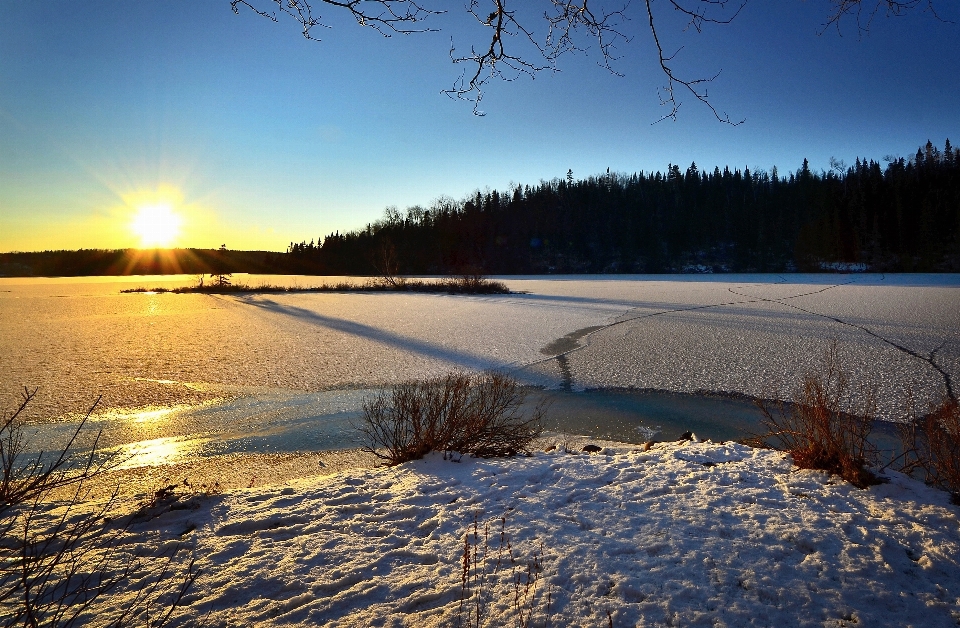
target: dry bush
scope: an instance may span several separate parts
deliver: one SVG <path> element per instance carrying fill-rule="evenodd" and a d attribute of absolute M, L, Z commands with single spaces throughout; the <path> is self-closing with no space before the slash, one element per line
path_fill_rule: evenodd
<path fill-rule="evenodd" d="M 466 275 L 458 278 L 453 282 L 455 289 L 451 291 L 470 294 L 509 294 L 510 290 L 503 282 L 491 280 L 481 275 Z"/>
<path fill-rule="evenodd" d="M 464 275 L 429 281 L 396 278 L 392 283 L 381 279 L 369 281 L 362 286 L 362 290 L 379 291 L 396 291 L 457 294 L 510 294 L 509 288 L 502 282 L 490 280 L 481 275 Z"/>
<path fill-rule="evenodd" d="M 504 283 L 491 280 L 479 274 L 477 275 L 464 275 L 446 278 L 432 282 L 414 282 L 408 285 L 406 289 L 427 292 L 444 292 L 452 294 L 510 294 L 510 290 Z"/>
<path fill-rule="evenodd" d="M 406 285 L 406 278 L 399 275 L 399 259 L 395 248 L 390 239 L 384 237 L 380 242 L 376 252 L 371 260 L 372 264 L 379 274 L 379 280 L 385 288 L 390 288 L 398 290 L 403 290 Z"/>
<path fill-rule="evenodd" d="M 485 277 L 479 267 L 464 267 L 459 274 L 442 282 L 451 292 L 471 294 L 482 294 L 509 293 L 507 286 L 501 282 L 491 280 Z"/>
<path fill-rule="evenodd" d="M 394 464 L 420 458 L 430 451 L 456 452 L 483 457 L 507 456 L 528 452 L 531 442 L 542 434 L 541 420 L 543 411 L 538 406 L 528 418 L 520 411 L 525 394 L 519 382 L 503 374 L 489 373 L 473 376 L 461 373 L 453 373 L 435 379 L 397 384 L 363 404 L 363 418 L 357 428 L 364 438 L 364 449 Z"/>
<path fill-rule="evenodd" d="M 860 402 L 855 407 L 849 396 L 849 382 L 841 367 L 834 342 L 826 352 L 819 372 L 806 374 L 791 403 L 771 403 L 758 399 L 757 404 L 764 417 L 763 422 L 768 430 L 766 434 L 751 440 L 749 444 L 763 444 L 791 454 L 796 465 L 801 468 L 823 470 L 840 476 L 859 488 L 878 483 L 877 476 L 867 467 L 877 463 L 877 452 L 867 439 L 872 429 L 875 410 L 875 393 L 871 390 L 860 390 Z"/>
<path fill-rule="evenodd" d="M 155 627 L 165 625 L 198 575 L 193 560 L 184 560 L 178 553 L 139 558 L 119 549 L 126 530 L 109 516 L 119 491 L 96 508 L 84 503 L 85 483 L 112 466 L 110 458 L 98 462 L 96 444 L 76 463 L 69 453 L 94 408 L 80 424 L 65 447 L 46 459 L 42 452 L 31 457 L 23 433 L 23 414 L 36 392 L 25 390 L 19 407 L 0 421 L 0 466 L 2 470 L 0 496 L 0 627 L 65 627 L 94 621 L 101 626 L 141 625 Z M 123 595 L 123 607 L 106 613 L 102 604 L 109 595 Z M 53 493 L 71 487 L 70 498 L 53 503 Z"/>
<path fill-rule="evenodd" d="M 928 483 L 950 492 L 954 502 L 960 504 L 960 406 L 956 400 L 946 397 L 938 404 L 934 404 L 926 415 L 900 425 L 899 430 L 904 450 L 904 459 L 901 470 L 907 473 L 922 471 L 924 480 Z"/>
<path fill-rule="evenodd" d="M 489 522 L 484 525 L 481 533 L 479 521 L 475 515 L 472 527 L 465 532 L 461 557 L 461 595 L 458 608 L 458 625 L 479 628 L 487 623 L 489 604 L 507 598 L 514 625 L 518 628 L 530 627 L 538 614 L 545 618 L 545 623 L 549 621 L 552 594 L 548 590 L 544 596 L 540 581 L 543 571 L 543 547 L 542 543 L 533 551 L 527 560 L 519 560 L 506 528 L 506 517 L 500 517 L 496 549 L 491 546 L 491 532 Z M 501 573 L 509 570 L 509 585 L 503 586 Z"/>

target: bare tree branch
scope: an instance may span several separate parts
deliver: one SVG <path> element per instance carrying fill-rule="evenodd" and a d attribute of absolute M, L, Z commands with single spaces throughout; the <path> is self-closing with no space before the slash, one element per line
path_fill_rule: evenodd
<path fill-rule="evenodd" d="M 552 0 L 542 17 L 548 27 L 542 41 L 535 38 L 532 30 L 521 24 L 515 12 L 508 9 L 506 0 L 491 0 L 489 13 L 478 8 L 479 0 L 472 0 L 467 9 L 478 22 L 491 29 L 490 46 L 480 54 L 474 48 L 469 55 L 457 56 L 452 45 L 451 56 L 454 63 L 469 63 L 476 68 L 469 77 L 463 75 L 455 85 L 444 93 L 457 98 L 473 101 L 475 114 L 483 115 L 478 106 L 483 96 L 483 86 L 492 78 L 513 81 L 522 74 L 532 76 L 541 70 L 559 71 L 556 64 L 559 57 L 570 52 L 587 53 L 588 47 L 582 40 L 594 41 L 600 56 L 599 64 L 611 73 L 622 76 L 612 63 L 619 59 L 617 52 L 618 43 L 629 43 L 631 39 L 623 27 L 628 20 L 626 13 L 629 3 L 599 10 L 587 0 Z M 510 37 L 520 37 L 533 46 L 531 52 L 536 58 L 535 62 L 517 52 L 507 52 L 504 41 Z M 511 74 L 506 76 L 502 70 L 505 66 Z"/>
<path fill-rule="evenodd" d="M 626 27 L 631 0 L 511 0 L 468 0 L 465 9 L 490 35 L 482 46 L 470 46 L 469 52 L 460 53 L 451 39 L 450 55 L 452 62 L 469 66 L 444 94 L 473 103 L 474 114 L 485 115 L 479 108 L 487 83 L 492 79 L 514 81 L 524 75 L 533 78 L 542 71 L 558 72 L 557 59 L 567 53 L 587 53 L 593 46 L 599 56 L 599 65 L 615 75 L 622 76 L 614 65 L 620 58 L 617 46 L 632 42 L 632 36 Z M 643 0 L 642 10 L 657 51 L 659 65 L 668 82 L 658 90 L 661 104 L 670 110 L 655 122 L 676 118 L 682 102 L 677 92 L 687 93 L 708 108 L 718 121 L 735 126 L 745 121 L 735 121 L 712 105 L 706 86 L 719 77 L 720 71 L 693 77 L 681 75 L 674 65 L 683 46 L 668 54 L 661 36 L 662 8 L 680 14 L 687 22 L 683 30 L 701 32 L 706 24 L 725 25 L 736 19 L 749 0 L 660 0 Z M 446 12 L 428 7 L 428 0 L 229 0 L 236 14 L 241 6 L 276 22 L 279 13 L 289 15 L 300 24 L 304 37 L 311 39 L 313 27 L 328 27 L 313 10 L 314 6 L 325 5 L 349 12 L 359 25 L 371 27 L 386 36 L 436 30 L 424 25 L 426 19 Z M 828 0 L 831 7 L 824 28 L 839 26 L 848 17 L 854 17 L 860 34 L 869 30 L 875 17 L 882 11 L 888 16 L 898 16 L 912 10 L 922 10 L 945 22 L 936 12 L 933 0 Z"/>
<path fill-rule="evenodd" d="M 166 624 L 199 574 L 193 559 L 185 556 L 179 545 L 150 557 L 138 556 L 124 544 L 131 518 L 117 525 L 110 512 L 118 503 L 119 487 L 102 503 L 86 502 L 88 482 L 121 462 L 116 456 L 103 458 L 98 450 L 98 436 L 85 454 L 75 457 L 72 449 L 96 405 L 92 407 L 62 449 L 47 456 L 43 452 L 33 453 L 24 436 L 25 410 L 37 392 L 25 388 L 20 405 L 0 420 L 0 626 L 52 626 L 66 627 L 87 623 L 95 616 L 98 625 L 118 627 L 135 624 L 158 628 Z M 120 610 L 112 610 L 99 604 L 112 593 L 121 591 L 127 596 Z M 57 492 L 71 486 L 71 494 L 54 501 Z"/>
<path fill-rule="evenodd" d="M 851 16 L 855 18 L 858 34 L 862 35 L 869 31 L 876 16 L 882 11 L 886 17 L 898 17 L 910 11 L 918 9 L 930 13 L 938 20 L 945 23 L 953 23 L 942 18 L 937 12 L 934 5 L 934 0 L 830 0 L 831 9 L 826 22 L 821 30 L 821 34 L 833 26 L 840 35 L 840 26 L 845 17 Z"/>
<path fill-rule="evenodd" d="M 446 95 L 474 102 L 474 114 L 485 115 L 478 108 L 483 95 L 483 85 L 492 78 L 508 81 L 516 80 L 523 73 L 533 78 L 537 72 L 548 69 L 555 71 L 554 59 L 549 47 L 542 45 L 534 38 L 533 34 L 517 21 L 515 12 L 506 9 L 507 0 L 491 0 L 492 11 L 484 17 L 485 12 L 479 8 L 479 0 L 471 0 L 466 9 L 480 24 L 491 29 L 492 33 L 489 45 L 486 49 L 479 52 L 472 46 L 469 55 L 457 56 L 455 46 L 451 40 L 450 59 L 455 63 L 468 63 L 477 67 L 468 80 L 465 74 L 459 78 L 452 88 L 443 91 Z M 504 38 L 521 37 L 531 44 L 542 61 L 532 62 L 519 55 L 507 51 Z"/>
<path fill-rule="evenodd" d="M 301 25 L 303 36 L 308 39 L 318 40 L 312 33 L 313 28 L 318 26 L 326 28 L 321 15 L 314 15 L 313 4 L 319 3 L 348 11 L 360 26 L 370 27 L 387 37 L 393 34 L 406 34 L 431 31 L 431 29 L 412 26 L 422 22 L 430 16 L 444 13 L 444 11 L 427 9 L 415 0 L 269 0 L 280 12 L 293 18 Z M 243 6 L 261 16 L 277 22 L 277 13 L 259 8 L 256 0 L 230 0 L 232 10 L 239 15 L 239 7 Z"/>
<path fill-rule="evenodd" d="M 709 96 L 704 84 L 711 82 L 720 75 L 720 71 L 708 78 L 682 79 L 675 74 L 671 63 L 682 48 L 667 56 L 660 41 L 650 0 L 645 0 L 651 33 L 658 51 L 660 67 L 668 80 L 667 85 L 660 90 L 661 105 L 670 107 L 670 111 L 655 122 L 660 122 L 667 119 L 675 120 L 682 102 L 676 100 L 675 86 L 680 86 L 686 89 L 699 101 L 708 107 L 718 121 L 735 126 L 742 124 L 744 119 L 734 122 L 725 111 L 722 115 L 709 101 Z M 701 6 L 694 9 L 683 8 L 676 0 L 669 0 L 675 9 L 690 17 L 688 28 L 692 26 L 700 33 L 704 22 L 723 24 L 731 22 L 740 12 L 748 0 L 742 0 L 734 13 L 726 18 L 718 18 L 708 15 L 706 11 L 708 7 Z M 722 0 L 700 0 L 701 4 L 711 5 L 724 9 L 728 3 Z"/>

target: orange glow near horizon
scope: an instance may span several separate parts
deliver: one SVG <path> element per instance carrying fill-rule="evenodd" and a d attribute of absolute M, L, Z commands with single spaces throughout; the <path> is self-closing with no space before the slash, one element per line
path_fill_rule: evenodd
<path fill-rule="evenodd" d="M 215 249 L 224 243 L 232 250 L 259 250 L 282 251 L 300 230 L 270 223 L 273 217 L 263 212 L 255 212 L 246 206 L 236 206 L 217 197 L 215 192 L 191 190 L 183 183 L 162 182 L 113 184 L 101 176 L 102 190 L 53 216 L 43 207 L 24 213 L 24 217 L 9 216 L 0 208 L 0 252 L 95 249 L 138 249 L 145 256 L 161 256 L 166 249 Z"/>

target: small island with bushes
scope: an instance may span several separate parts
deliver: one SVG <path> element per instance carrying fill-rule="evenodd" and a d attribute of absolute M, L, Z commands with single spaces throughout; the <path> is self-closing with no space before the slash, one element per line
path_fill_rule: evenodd
<path fill-rule="evenodd" d="M 491 280 L 478 274 L 442 278 L 434 280 L 410 279 L 402 277 L 388 277 L 368 280 L 362 283 L 355 283 L 347 281 L 306 287 L 265 284 L 254 286 L 240 283 L 236 284 L 231 282 L 228 275 L 212 275 L 213 281 L 205 284 L 202 277 L 193 285 L 171 288 L 159 287 L 151 288 L 139 287 L 121 290 L 121 293 L 174 293 L 178 294 L 191 293 L 214 294 L 257 293 L 366 292 L 406 292 L 464 294 L 511 294 L 510 290 L 503 282 Z"/>

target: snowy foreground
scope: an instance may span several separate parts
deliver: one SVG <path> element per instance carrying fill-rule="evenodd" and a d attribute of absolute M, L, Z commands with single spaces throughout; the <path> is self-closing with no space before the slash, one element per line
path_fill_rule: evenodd
<path fill-rule="evenodd" d="M 484 626 L 515 625 L 513 571 L 503 550 L 501 571 L 494 573 L 501 516 L 520 569 L 542 548 L 543 571 L 533 606 L 533 625 L 594 626 L 954 626 L 960 621 L 960 510 L 946 495 L 891 471 L 886 484 L 862 491 L 823 473 L 797 470 L 785 454 L 733 444 L 689 443 L 605 447 L 599 454 L 567 453 L 562 447 L 526 458 L 448 461 L 438 454 L 396 467 L 357 470 L 265 488 L 232 491 L 200 500 L 196 509 L 168 511 L 130 530 L 143 553 L 195 526 L 181 538 L 193 547 L 202 572 L 177 623 L 185 626 L 199 620 L 210 626 L 458 626 L 464 535 L 478 518 L 482 553 L 484 525 L 490 523 Z"/>

